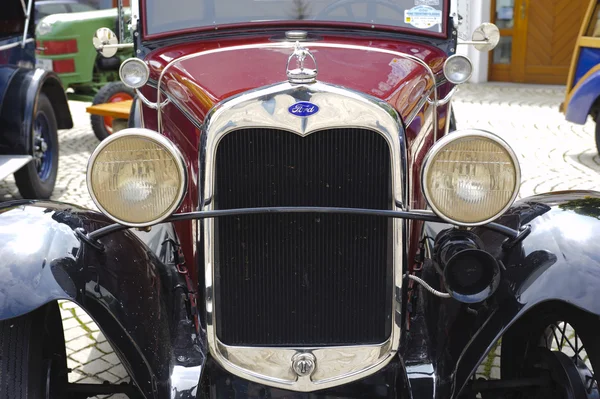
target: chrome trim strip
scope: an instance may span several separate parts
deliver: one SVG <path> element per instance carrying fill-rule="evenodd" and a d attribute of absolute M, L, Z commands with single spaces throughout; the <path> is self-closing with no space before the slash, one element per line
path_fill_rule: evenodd
<path fill-rule="evenodd" d="M 200 211 L 209 211 L 214 209 L 215 160 L 218 144 L 224 136 L 237 130 L 257 127 L 284 130 L 303 137 L 325 130 L 350 127 L 370 130 L 384 137 L 389 146 L 392 172 L 392 196 L 390 205 L 392 210 L 403 210 L 406 203 L 406 182 L 404 173 L 406 162 L 406 146 L 402 124 L 395 110 L 387 103 L 379 99 L 339 87 L 318 82 L 310 84 L 293 84 L 285 82 L 238 95 L 215 106 L 209 113 L 204 124 L 199 157 L 200 183 Z M 271 386 L 297 391 L 308 392 L 344 384 L 362 378 L 383 368 L 397 353 L 400 340 L 401 324 L 403 233 L 404 222 L 399 219 L 393 219 L 393 293 L 390 299 L 392 311 L 392 329 L 390 337 L 384 342 L 374 345 L 311 347 L 251 347 L 229 346 L 219 341 L 216 329 L 217 323 L 215 281 L 216 262 L 215 245 L 215 222 L 207 218 L 204 222 L 204 234 L 207 334 L 210 352 L 217 362 L 228 371 L 243 378 Z M 310 376 L 297 376 L 292 371 L 293 356 L 309 352 L 315 357 L 315 369 Z M 309 101 L 320 108 L 319 113 L 312 116 L 300 118 L 288 112 L 288 107 L 299 101 Z"/>
<path fill-rule="evenodd" d="M 164 75 L 174 64 L 180 62 L 200 56 L 230 51 L 267 48 L 288 49 L 292 51 L 295 49 L 295 43 L 285 42 L 275 43 L 274 42 L 258 44 L 234 46 L 203 51 L 186 55 L 172 60 L 164 67 L 160 74 L 157 85 L 157 123 L 158 131 L 162 133 L 162 112 L 160 102 L 161 91 L 160 89 Z M 301 45 L 306 48 L 327 48 L 350 49 L 382 53 L 409 59 L 424 67 L 431 79 L 431 83 L 433 88 L 433 97 L 432 102 L 438 103 L 437 82 L 436 77 L 429 65 L 424 61 L 413 55 L 391 50 L 364 46 L 344 44 L 337 44 L 318 42 L 305 42 Z M 438 133 L 437 123 L 433 123 L 434 137 L 434 141 L 437 141 Z M 433 106 L 432 111 L 434 120 L 438 119 L 437 109 Z"/>

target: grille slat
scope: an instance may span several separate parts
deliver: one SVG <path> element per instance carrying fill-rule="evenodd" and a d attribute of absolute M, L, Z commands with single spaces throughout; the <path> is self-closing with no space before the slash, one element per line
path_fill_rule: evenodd
<path fill-rule="evenodd" d="M 370 216 L 321 214 L 234 215 L 215 221 L 216 236 L 217 334 L 222 342 L 229 345 L 294 346 L 345 345 L 383 342 L 390 335 L 391 323 L 391 223 L 388 219 Z M 386 141 L 378 133 L 360 129 L 335 129 L 314 133 L 304 138 L 288 132 L 266 129 L 247 129 L 229 133 L 219 144 L 216 160 L 216 209 L 279 206 L 326 206 L 389 209 L 391 191 L 389 150 Z"/>

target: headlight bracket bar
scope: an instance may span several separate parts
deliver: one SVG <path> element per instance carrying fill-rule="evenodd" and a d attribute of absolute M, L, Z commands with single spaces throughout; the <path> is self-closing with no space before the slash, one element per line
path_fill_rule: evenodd
<path fill-rule="evenodd" d="M 442 223 L 448 223 L 431 211 L 423 210 L 417 210 L 405 211 L 370 209 L 333 207 L 260 207 L 258 208 L 246 208 L 190 212 L 174 214 L 162 221 L 162 223 L 198 219 L 216 218 L 220 217 L 255 214 L 270 214 L 309 213 L 338 214 L 347 214 L 373 216 Z M 77 230 L 77 235 L 85 242 L 97 249 L 104 248 L 98 239 L 115 232 L 128 229 L 133 227 L 118 223 L 113 223 L 89 233 Z M 505 248 L 510 248 L 527 236 L 530 231 L 530 226 L 524 226 L 520 231 L 498 223 L 492 222 L 485 225 L 479 226 L 496 232 L 509 238 L 504 243 Z"/>

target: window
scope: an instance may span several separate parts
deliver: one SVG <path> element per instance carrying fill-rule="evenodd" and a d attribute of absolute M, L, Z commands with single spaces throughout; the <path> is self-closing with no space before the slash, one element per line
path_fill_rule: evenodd
<path fill-rule="evenodd" d="M 72 12 L 82 12 L 93 11 L 96 9 L 95 8 L 91 6 L 86 4 L 77 3 L 76 3 L 69 4 L 69 5 Z"/>
<path fill-rule="evenodd" d="M 2 10 L 0 13 L 0 37 L 6 37 L 19 35 L 23 35 L 24 31 L 24 25 L 25 17 L 20 1 L 12 1 L 7 4 L 3 4 Z"/>
<path fill-rule="evenodd" d="M 67 13 L 68 11 L 65 4 L 41 4 L 36 7 L 36 19 L 40 19 L 49 15 L 60 13 Z"/>
<path fill-rule="evenodd" d="M 350 1 L 328 0 L 154 0 L 145 0 L 146 24 L 147 34 L 173 32 L 185 29 L 215 27 L 221 25 L 242 24 L 248 27 L 253 25 L 259 27 L 264 26 L 264 23 L 283 23 L 307 20 L 311 22 L 333 22 L 374 27 L 397 27 L 417 30 L 426 33 L 443 33 L 443 22 L 448 17 L 446 0 L 372 0 Z"/>
<path fill-rule="evenodd" d="M 588 27 L 586 34 L 586 36 L 595 37 L 600 37 L 600 4 L 598 4 L 595 9 L 592 15 L 592 18 Z"/>

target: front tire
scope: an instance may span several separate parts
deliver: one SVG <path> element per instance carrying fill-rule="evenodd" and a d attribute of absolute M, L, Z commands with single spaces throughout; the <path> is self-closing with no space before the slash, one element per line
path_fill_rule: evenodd
<path fill-rule="evenodd" d="M 94 97 L 93 101 L 93 105 L 124 101 L 133 99 L 135 94 L 134 90 L 126 86 L 121 82 L 112 82 L 103 86 Z M 95 136 L 101 141 L 103 140 L 113 133 L 112 125 L 113 121 L 112 117 L 96 115 L 91 115 L 91 123 Z"/>
<path fill-rule="evenodd" d="M 37 110 L 33 122 L 33 127 L 30 133 L 30 138 L 32 149 L 33 160 L 19 170 L 14 175 L 16 184 L 22 197 L 28 199 L 49 199 L 54 189 L 57 177 L 58 171 L 59 145 L 57 124 L 54 110 L 48 97 L 42 92 L 38 97 Z"/>
<path fill-rule="evenodd" d="M 67 370 L 64 337 L 59 309 L 57 303 L 52 303 L 32 312 L 16 318 L 0 322 L 0 388 L 1 396 L 12 399 L 57 399 L 64 398 L 63 391 L 67 383 Z"/>

